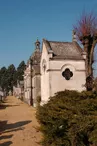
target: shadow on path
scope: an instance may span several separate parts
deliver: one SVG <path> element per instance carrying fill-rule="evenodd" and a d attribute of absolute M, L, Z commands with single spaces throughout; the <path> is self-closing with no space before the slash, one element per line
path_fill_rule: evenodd
<path fill-rule="evenodd" d="M 3 109 L 7 108 L 7 107 L 20 106 L 19 104 L 13 105 L 2 104 L 4 103 L 0 104 L 0 110 Z"/>
<path fill-rule="evenodd" d="M 8 142 L 1 143 L 0 146 L 10 146 L 12 143 L 12 141 L 8 141 Z"/>
<path fill-rule="evenodd" d="M 12 137 L 13 135 L 12 134 L 10 135 L 0 136 L 0 140 L 5 139 L 13 138 Z"/>
<path fill-rule="evenodd" d="M 0 136 L 1 134 L 0 139 L 1 140 L 12 138 L 13 134 L 9 135 L 5 135 L 3 136 L 2 134 L 11 132 L 15 132 L 19 130 L 23 130 L 25 128 L 23 126 L 28 124 L 33 121 L 28 120 L 30 121 L 22 121 L 10 124 L 7 124 L 7 121 L 0 121 Z M 5 142 L 1 144 L 0 145 L 1 146 L 8 146 L 13 143 L 10 141 L 6 142 Z"/>
<path fill-rule="evenodd" d="M 0 133 L 4 133 L 5 131 L 8 132 L 15 131 L 19 129 L 21 130 L 21 127 L 25 125 L 30 123 L 31 122 L 33 121 L 29 120 L 27 121 L 22 121 L 10 124 L 7 124 L 7 121 L 0 121 L 0 125 L 1 129 L 0 127 Z"/>

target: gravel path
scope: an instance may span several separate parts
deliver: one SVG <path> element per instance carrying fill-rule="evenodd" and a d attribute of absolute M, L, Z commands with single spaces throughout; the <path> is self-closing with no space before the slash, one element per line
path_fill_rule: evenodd
<path fill-rule="evenodd" d="M 7 97 L 3 105 L 0 105 L 0 146 L 40 146 L 38 142 L 40 141 L 41 137 L 41 135 L 37 127 L 38 127 L 38 125 L 37 121 L 35 117 L 35 108 L 31 107 L 25 103 L 18 99 L 12 96 L 8 96 L 10 97 Z"/>

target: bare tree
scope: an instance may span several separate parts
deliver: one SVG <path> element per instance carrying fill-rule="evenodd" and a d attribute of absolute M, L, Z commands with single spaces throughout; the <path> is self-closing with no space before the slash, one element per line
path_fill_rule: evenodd
<path fill-rule="evenodd" d="M 76 25 L 75 27 L 74 25 L 74 29 L 78 38 L 78 40 L 82 43 L 84 50 L 85 51 L 87 55 L 86 56 L 86 74 L 87 78 L 89 76 L 93 77 L 93 72 L 92 65 L 94 61 L 94 49 L 97 43 L 97 18 L 95 14 L 93 13 L 87 13 L 89 14 L 83 13 L 81 17 L 78 21 Z"/>

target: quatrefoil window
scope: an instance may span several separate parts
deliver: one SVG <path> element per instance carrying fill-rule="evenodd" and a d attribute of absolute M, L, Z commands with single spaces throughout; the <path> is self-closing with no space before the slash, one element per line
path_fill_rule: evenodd
<path fill-rule="evenodd" d="M 62 76 L 67 80 L 71 80 L 69 79 L 73 76 L 73 72 L 69 70 L 71 69 L 67 68 L 66 67 L 65 71 L 62 72 Z"/>

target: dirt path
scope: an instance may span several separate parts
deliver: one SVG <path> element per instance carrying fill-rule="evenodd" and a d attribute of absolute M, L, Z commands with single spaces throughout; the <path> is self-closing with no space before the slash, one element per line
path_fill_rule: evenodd
<path fill-rule="evenodd" d="M 40 133 L 37 129 L 38 124 L 37 121 L 35 117 L 35 109 L 24 103 L 18 99 L 14 97 L 10 96 L 8 97 L 7 97 L 3 106 L 0 106 L 0 146 L 39 146 L 38 142 L 39 142 L 41 138 L 41 134 Z"/>

